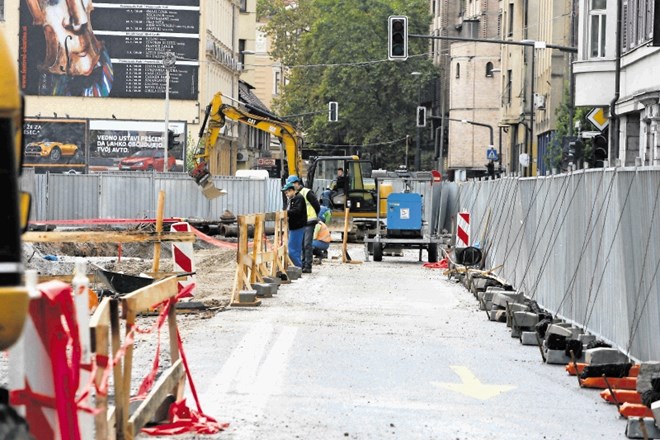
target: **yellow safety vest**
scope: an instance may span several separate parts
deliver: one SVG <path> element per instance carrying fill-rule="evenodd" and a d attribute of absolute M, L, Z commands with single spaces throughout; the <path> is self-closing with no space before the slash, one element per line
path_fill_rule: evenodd
<path fill-rule="evenodd" d="M 307 199 L 307 195 L 311 189 L 307 188 L 302 188 L 299 192 L 303 197 L 305 199 L 307 215 L 307 221 L 317 220 L 318 219 L 317 214 L 314 208 L 311 204 Z"/>

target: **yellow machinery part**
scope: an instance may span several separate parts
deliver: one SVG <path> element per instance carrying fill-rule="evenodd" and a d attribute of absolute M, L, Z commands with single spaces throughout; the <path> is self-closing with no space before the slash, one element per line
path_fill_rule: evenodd
<path fill-rule="evenodd" d="M 393 188 L 391 183 L 382 183 L 379 185 L 380 209 L 380 214 L 381 218 L 387 217 L 387 200 L 389 195 L 393 192 Z"/>
<path fill-rule="evenodd" d="M 28 310 L 29 298 L 27 289 L 23 287 L 0 287 L 0 350 L 4 350 L 14 344 L 21 334 Z"/>

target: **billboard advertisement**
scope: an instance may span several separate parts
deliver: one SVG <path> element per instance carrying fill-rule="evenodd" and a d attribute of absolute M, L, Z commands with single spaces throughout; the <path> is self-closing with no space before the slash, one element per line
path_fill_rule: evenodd
<path fill-rule="evenodd" d="M 195 100 L 198 92 L 200 0 L 140 0 L 129 3 L 117 0 L 105 0 L 97 2 L 90 0 L 20 0 L 19 69 L 21 87 L 26 95 L 119 97 L 136 98 L 163 98 L 165 93 L 165 77 L 163 59 L 166 53 L 173 52 L 177 60 L 175 65 L 170 68 L 170 99 Z"/>
<path fill-rule="evenodd" d="M 87 161 L 90 172 L 95 172 L 116 170 L 123 171 L 185 171 L 186 122 L 169 122 L 169 130 L 182 141 L 180 145 L 168 147 L 167 165 L 165 164 L 164 133 L 164 122 L 159 121 L 89 120 L 89 152 Z"/>
<path fill-rule="evenodd" d="M 53 172 L 64 173 L 81 173 L 85 171 L 87 137 L 87 120 L 25 119 L 23 127 L 23 131 L 25 147 L 23 161 L 23 166 L 35 168 L 37 173 Z"/>

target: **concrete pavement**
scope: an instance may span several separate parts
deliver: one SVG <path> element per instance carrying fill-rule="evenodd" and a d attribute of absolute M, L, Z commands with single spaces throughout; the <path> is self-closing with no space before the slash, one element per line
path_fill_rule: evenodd
<path fill-rule="evenodd" d="M 506 325 L 487 321 L 473 296 L 458 284 L 447 281 L 440 271 L 422 268 L 414 251 L 401 258 L 385 256 L 384 261 L 351 266 L 328 262 L 289 285 L 280 286 L 279 293 L 255 309 L 230 309 L 184 332 L 186 350 L 205 413 L 232 424 L 219 438 L 235 439 L 386 439 L 624 439 L 625 421 L 619 418 L 615 408 L 601 401 L 596 390 L 579 389 L 575 377 L 568 376 L 562 367 L 543 364 L 537 347 L 522 346 L 517 339 L 512 339 Z M 351 255 L 360 257 L 357 248 Z"/>

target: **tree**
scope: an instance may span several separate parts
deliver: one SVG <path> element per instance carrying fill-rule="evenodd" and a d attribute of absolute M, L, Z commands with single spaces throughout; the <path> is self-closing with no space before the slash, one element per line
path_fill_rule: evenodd
<path fill-rule="evenodd" d="M 414 138 L 416 110 L 420 88 L 432 82 L 436 74 L 432 63 L 427 56 L 429 42 L 419 39 L 409 39 L 410 60 L 403 62 L 387 61 L 387 16 L 392 15 L 407 15 L 409 19 L 409 34 L 427 34 L 431 19 L 427 0 L 305 0 L 298 2 L 298 8 L 285 8 L 283 0 L 259 0 L 258 13 L 270 14 L 270 19 L 264 30 L 275 40 L 271 55 L 282 60 L 288 68 L 288 82 L 280 99 L 275 101 L 275 110 L 283 115 L 306 115 L 290 120 L 304 133 L 307 144 L 318 148 L 328 145 L 348 145 L 355 146 L 378 144 L 360 150 L 378 159 L 376 165 L 393 168 L 404 162 L 406 134 Z M 328 123 L 327 106 L 330 101 L 339 102 L 339 122 Z M 420 77 L 411 76 L 412 71 L 422 72 Z"/>

